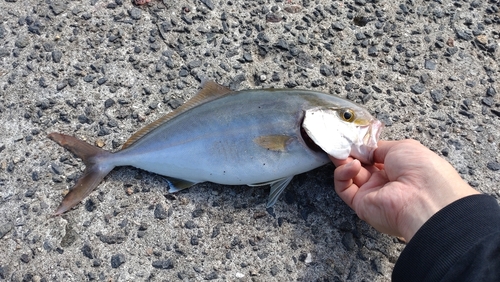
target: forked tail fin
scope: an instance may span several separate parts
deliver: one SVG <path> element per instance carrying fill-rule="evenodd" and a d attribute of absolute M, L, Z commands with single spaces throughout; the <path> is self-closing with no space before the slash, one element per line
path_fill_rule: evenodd
<path fill-rule="evenodd" d="M 65 197 L 55 212 L 55 215 L 60 215 L 75 206 L 91 193 L 108 173 L 115 167 L 104 162 L 112 154 L 90 144 L 71 136 L 56 133 L 52 133 L 47 136 L 73 153 L 83 161 L 86 166 L 85 171 L 74 186 Z"/>

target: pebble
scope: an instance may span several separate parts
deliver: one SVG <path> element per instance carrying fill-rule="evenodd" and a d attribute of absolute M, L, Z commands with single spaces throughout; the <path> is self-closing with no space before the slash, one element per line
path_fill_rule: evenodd
<path fill-rule="evenodd" d="M 418 94 L 422 94 L 425 90 L 425 85 L 420 82 L 410 86 L 411 89 L 413 93 Z"/>
<path fill-rule="evenodd" d="M 36 20 L 31 24 L 29 25 L 28 30 L 30 32 L 39 35 L 41 35 L 42 31 L 43 33 L 45 29 L 45 26 L 39 21 L 41 20 Z"/>
<path fill-rule="evenodd" d="M 163 205 L 159 203 L 155 206 L 154 213 L 154 217 L 161 220 L 166 219 L 168 217 L 168 213 L 167 212 L 163 206 Z"/>
<path fill-rule="evenodd" d="M 94 259 L 95 257 L 93 251 L 92 253 L 92 249 L 90 245 L 86 244 L 85 243 L 81 250 L 84 256 L 90 259 Z"/>
<path fill-rule="evenodd" d="M 358 40 L 362 40 L 366 39 L 366 37 L 364 33 L 360 32 L 359 32 L 355 34 L 356 39 Z"/>
<path fill-rule="evenodd" d="M 496 93 L 495 87 L 494 89 L 491 85 L 490 88 L 489 86 L 486 92 L 486 95 L 489 97 L 493 97 L 495 96 L 497 92 Z"/>
<path fill-rule="evenodd" d="M 212 272 L 207 275 L 206 275 L 204 279 L 207 280 L 214 280 L 219 278 L 218 274 L 214 271 L 215 272 Z"/>
<path fill-rule="evenodd" d="M 494 103 L 493 99 L 490 97 L 483 97 L 485 98 L 481 98 L 483 99 L 481 100 L 483 104 L 489 107 L 491 107 Z"/>
<path fill-rule="evenodd" d="M 64 2 L 60 1 L 55 1 L 50 4 L 50 7 L 52 11 L 56 16 L 64 12 L 67 8 L 66 4 Z"/>
<path fill-rule="evenodd" d="M 480 35 L 476 36 L 477 43 L 478 42 L 482 44 L 485 45 L 488 43 L 488 39 L 486 35 Z"/>
<path fill-rule="evenodd" d="M 83 14 L 82 15 L 81 17 L 85 20 L 90 20 L 92 18 L 92 14 L 87 12 Z"/>
<path fill-rule="evenodd" d="M 104 105 L 106 109 L 111 107 L 116 103 L 115 100 L 111 99 L 113 98 L 108 98 L 104 103 Z"/>
<path fill-rule="evenodd" d="M 175 98 L 172 98 L 168 100 L 167 104 L 173 109 L 175 109 L 182 105 L 182 101 L 181 103 L 179 100 Z"/>
<path fill-rule="evenodd" d="M 98 138 L 97 140 L 96 138 L 95 144 L 97 147 L 102 148 L 105 146 L 105 143 L 103 139 L 102 138 Z M 111 121 L 107 124 L 112 124 L 112 121 Z M 92 122 L 91 120 L 90 122 Z"/>
<path fill-rule="evenodd" d="M 251 53 L 247 52 L 246 51 L 243 55 L 243 59 L 247 62 L 253 62 L 253 59 Z"/>
<path fill-rule="evenodd" d="M 73 87 L 77 85 L 77 80 L 73 78 L 69 78 L 68 80 L 67 78 L 68 85 L 71 87 Z"/>
<path fill-rule="evenodd" d="M 284 18 L 280 15 L 275 13 L 270 13 L 266 14 L 266 22 L 272 23 L 276 23 L 282 21 L 283 19 Z"/>
<path fill-rule="evenodd" d="M 425 64 L 424 65 L 426 69 L 431 70 L 435 70 L 436 68 L 436 62 L 432 60 L 427 60 L 429 59 L 425 60 Z"/>
<path fill-rule="evenodd" d="M 6 223 L 2 225 L 0 225 L 0 239 L 1 239 L 13 229 L 14 225 L 11 223 Z"/>
<path fill-rule="evenodd" d="M 346 232 L 348 233 L 345 233 L 341 240 L 343 244 L 347 251 L 351 251 L 355 250 L 356 246 L 356 245 L 353 234 L 350 232 Z"/>
<path fill-rule="evenodd" d="M 31 259 L 30 258 L 27 254 L 22 254 L 20 258 L 21 261 L 25 263 L 29 263 Z"/>
<path fill-rule="evenodd" d="M 52 50 L 52 59 L 54 62 L 55 63 L 60 63 L 61 61 L 62 56 L 62 52 L 58 50 L 54 50 L 53 52 Z"/>
<path fill-rule="evenodd" d="M 103 126 L 100 126 L 98 133 L 98 136 L 105 136 L 110 134 L 111 133 L 109 129 Z"/>
<path fill-rule="evenodd" d="M 120 244 L 124 242 L 126 238 L 125 236 L 121 234 L 109 235 L 105 235 L 101 234 L 99 237 L 99 238 L 103 243 L 110 244 Z"/>
<path fill-rule="evenodd" d="M 195 235 L 192 236 L 190 241 L 191 245 L 195 246 L 199 244 L 199 238 Z"/>
<path fill-rule="evenodd" d="M 161 260 L 153 261 L 152 264 L 153 267 L 159 269 L 172 269 L 174 268 L 174 264 L 172 260 L 170 259 L 166 259 L 168 260 Z"/>
<path fill-rule="evenodd" d="M 461 39 L 469 41 L 473 39 L 473 36 L 470 31 L 466 30 L 458 30 L 457 29 L 456 34 L 459 39 Z"/>
<path fill-rule="evenodd" d="M 288 43 L 283 39 L 279 39 L 277 43 L 274 46 L 278 48 L 279 49 L 288 51 L 289 49 L 290 51 L 290 47 Z"/>
<path fill-rule="evenodd" d="M 189 220 L 184 224 L 185 229 L 186 228 L 189 229 L 193 229 L 199 227 L 193 222 L 195 221 Z"/>
<path fill-rule="evenodd" d="M 86 82 L 91 82 L 96 78 L 92 75 L 87 75 L 82 79 Z"/>
<path fill-rule="evenodd" d="M 86 124 L 84 123 L 90 124 L 91 122 L 91 120 L 86 116 L 82 114 L 83 115 L 79 115 L 78 114 L 77 119 L 81 124 Z"/>
<path fill-rule="evenodd" d="M 320 72 L 322 75 L 327 77 L 332 75 L 333 74 L 332 69 L 328 66 L 323 64 L 323 65 L 320 66 Z"/>
<path fill-rule="evenodd" d="M 96 202 L 91 198 L 88 198 L 85 202 L 84 206 L 86 211 L 90 212 L 94 211 L 97 207 L 97 206 Z"/>
<path fill-rule="evenodd" d="M 430 77 L 427 73 L 425 73 L 421 75 L 420 78 L 419 78 L 421 82 L 425 84 L 426 83 L 429 81 Z"/>
<path fill-rule="evenodd" d="M 98 79 L 97 84 L 100 85 L 101 85 L 107 82 L 108 79 L 105 77 L 101 77 L 103 78 Z"/>
<path fill-rule="evenodd" d="M 56 87 L 57 91 L 59 91 L 65 88 L 68 84 L 68 79 L 67 81 L 66 79 L 58 83 Z"/>
<path fill-rule="evenodd" d="M 491 109 L 491 112 L 498 117 L 500 117 L 500 111 L 499 110 Z"/>
<path fill-rule="evenodd" d="M 372 57 L 376 57 L 378 54 L 378 50 L 376 46 L 372 46 L 370 47 L 369 47 L 368 51 L 368 55 Z"/>
<path fill-rule="evenodd" d="M 19 48 L 24 48 L 29 45 L 30 41 L 30 40 L 28 36 L 20 36 L 15 42 L 15 46 Z"/>
<path fill-rule="evenodd" d="M 345 25 L 343 23 L 339 22 L 333 22 L 335 23 L 331 23 L 333 24 L 331 25 L 333 29 L 340 31 L 345 29 Z"/>
<path fill-rule="evenodd" d="M 433 100 L 435 103 L 439 103 L 443 101 L 444 99 L 444 97 L 441 90 L 437 89 L 433 89 L 430 91 L 430 95 Z"/>
<path fill-rule="evenodd" d="M 53 172 L 59 175 L 63 174 L 62 173 L 62 170 L 58 164 L 56 163 L 51 163 L 51 167 Z"/>
<path fill-rule="evenodd" d="M 154 110 L 158 107 L 158 102 L 152 102 L 148 105 L 149 109 Z"/>
<path fill-rule="evenodd" d="M 200 0 L 200 2 L 202 2 L 208 9 L 212 10 L 214 9 L 214 5 L 212 1 L 210 0 Z"/>
<path fill-rule="evenodd" d="M 495 161 L 491 161 L 493 162 L 488 162 L 487 164 L 487 168 L 493 171 L 497 171 L 500 170 L 500 163 Z"/>
<path fill-rule="evenodd" d="M 185 14 L 184 14 L 180 16 L 182 17 L 181 18 L 186 24 L 191 25 L 194 23 L 193 19 L 189 16 Z"/>
<path fill-rule="evenodd" d="M 48 85 L 46 79 L 43 77 L 42 76 L 39 80 L 39 86 L 43 87 L 44 88 L 48 87 Z"/>
<path fill-rule="evenodd" d="M 116 254 L 111 257 L 111 264 L 112 268 L 117 268 L 123 264 L 124 264 L 126 260 L 125 261 L 125 256 L 122 254 Z"/>
<path fill-rule="evenodd" d="M 134 20 L 139 20 L 141 18 L 142 12 L 139 8 L 133 7 L 129 12 L 130 17 Z"/>
<path fill-rule="evenodd" d="M 196 68 L 200 67 L 202 65 L 202 61 L 200 60 L 192 60 L 194 61 L 190 61 L 187 66 L 190 70 Z"/>

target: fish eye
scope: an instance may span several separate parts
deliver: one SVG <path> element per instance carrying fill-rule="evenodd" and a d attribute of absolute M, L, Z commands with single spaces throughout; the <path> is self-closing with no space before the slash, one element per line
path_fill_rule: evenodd
<path fill-rule="evenodd" d="M 341 114 L 342 119 L 345 121 L 350 122 L 354 120 L 355 116 L 354 112 L 350 109 L 344 109 Z"/>

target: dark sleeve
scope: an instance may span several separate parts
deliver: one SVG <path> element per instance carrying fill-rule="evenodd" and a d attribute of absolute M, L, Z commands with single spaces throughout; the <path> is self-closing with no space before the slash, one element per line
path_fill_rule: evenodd
<path fill-rule="evenodd" d="M 392 276 L 392 281 L 500 281 L 500 207 L 495 198 L 485 195 L 472 195 L 456 201 L 445 207 L 429 219 L 417 232 L 402 252 L 395 266 Z"/>

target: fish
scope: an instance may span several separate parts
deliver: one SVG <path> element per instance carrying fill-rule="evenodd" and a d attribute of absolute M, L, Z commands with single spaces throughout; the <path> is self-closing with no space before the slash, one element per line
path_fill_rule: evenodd
<path fill-rule="evenodd" d="M 365 109 L 345 99 L 316 91 L 295 89 L 254 89 L 235 91 L 211 81 L 206 81 L 198 93 L 178 108 L 139 130 L 124 143 L 119 151 L 110 152 L 92 145 L 72 136 L 53 132 L 48 137 L 80 158 L 86 166 L 83 174 L 65 196 L 53 214 L 60 215 L 73 208 L 92 192 L 114 167 L 131 166 L 165 176 L 169 184 L 168 192 L 174 193 L 202 182 L 211 182 L 226 185 L 272 186 L 266 207 L 272 207 L 295 175 L 317 168 L 329 162 L 328 154 L 340 160 L 352 155 L 364 163 L 373 163 L 373 154 L 383 125 Z"/>

